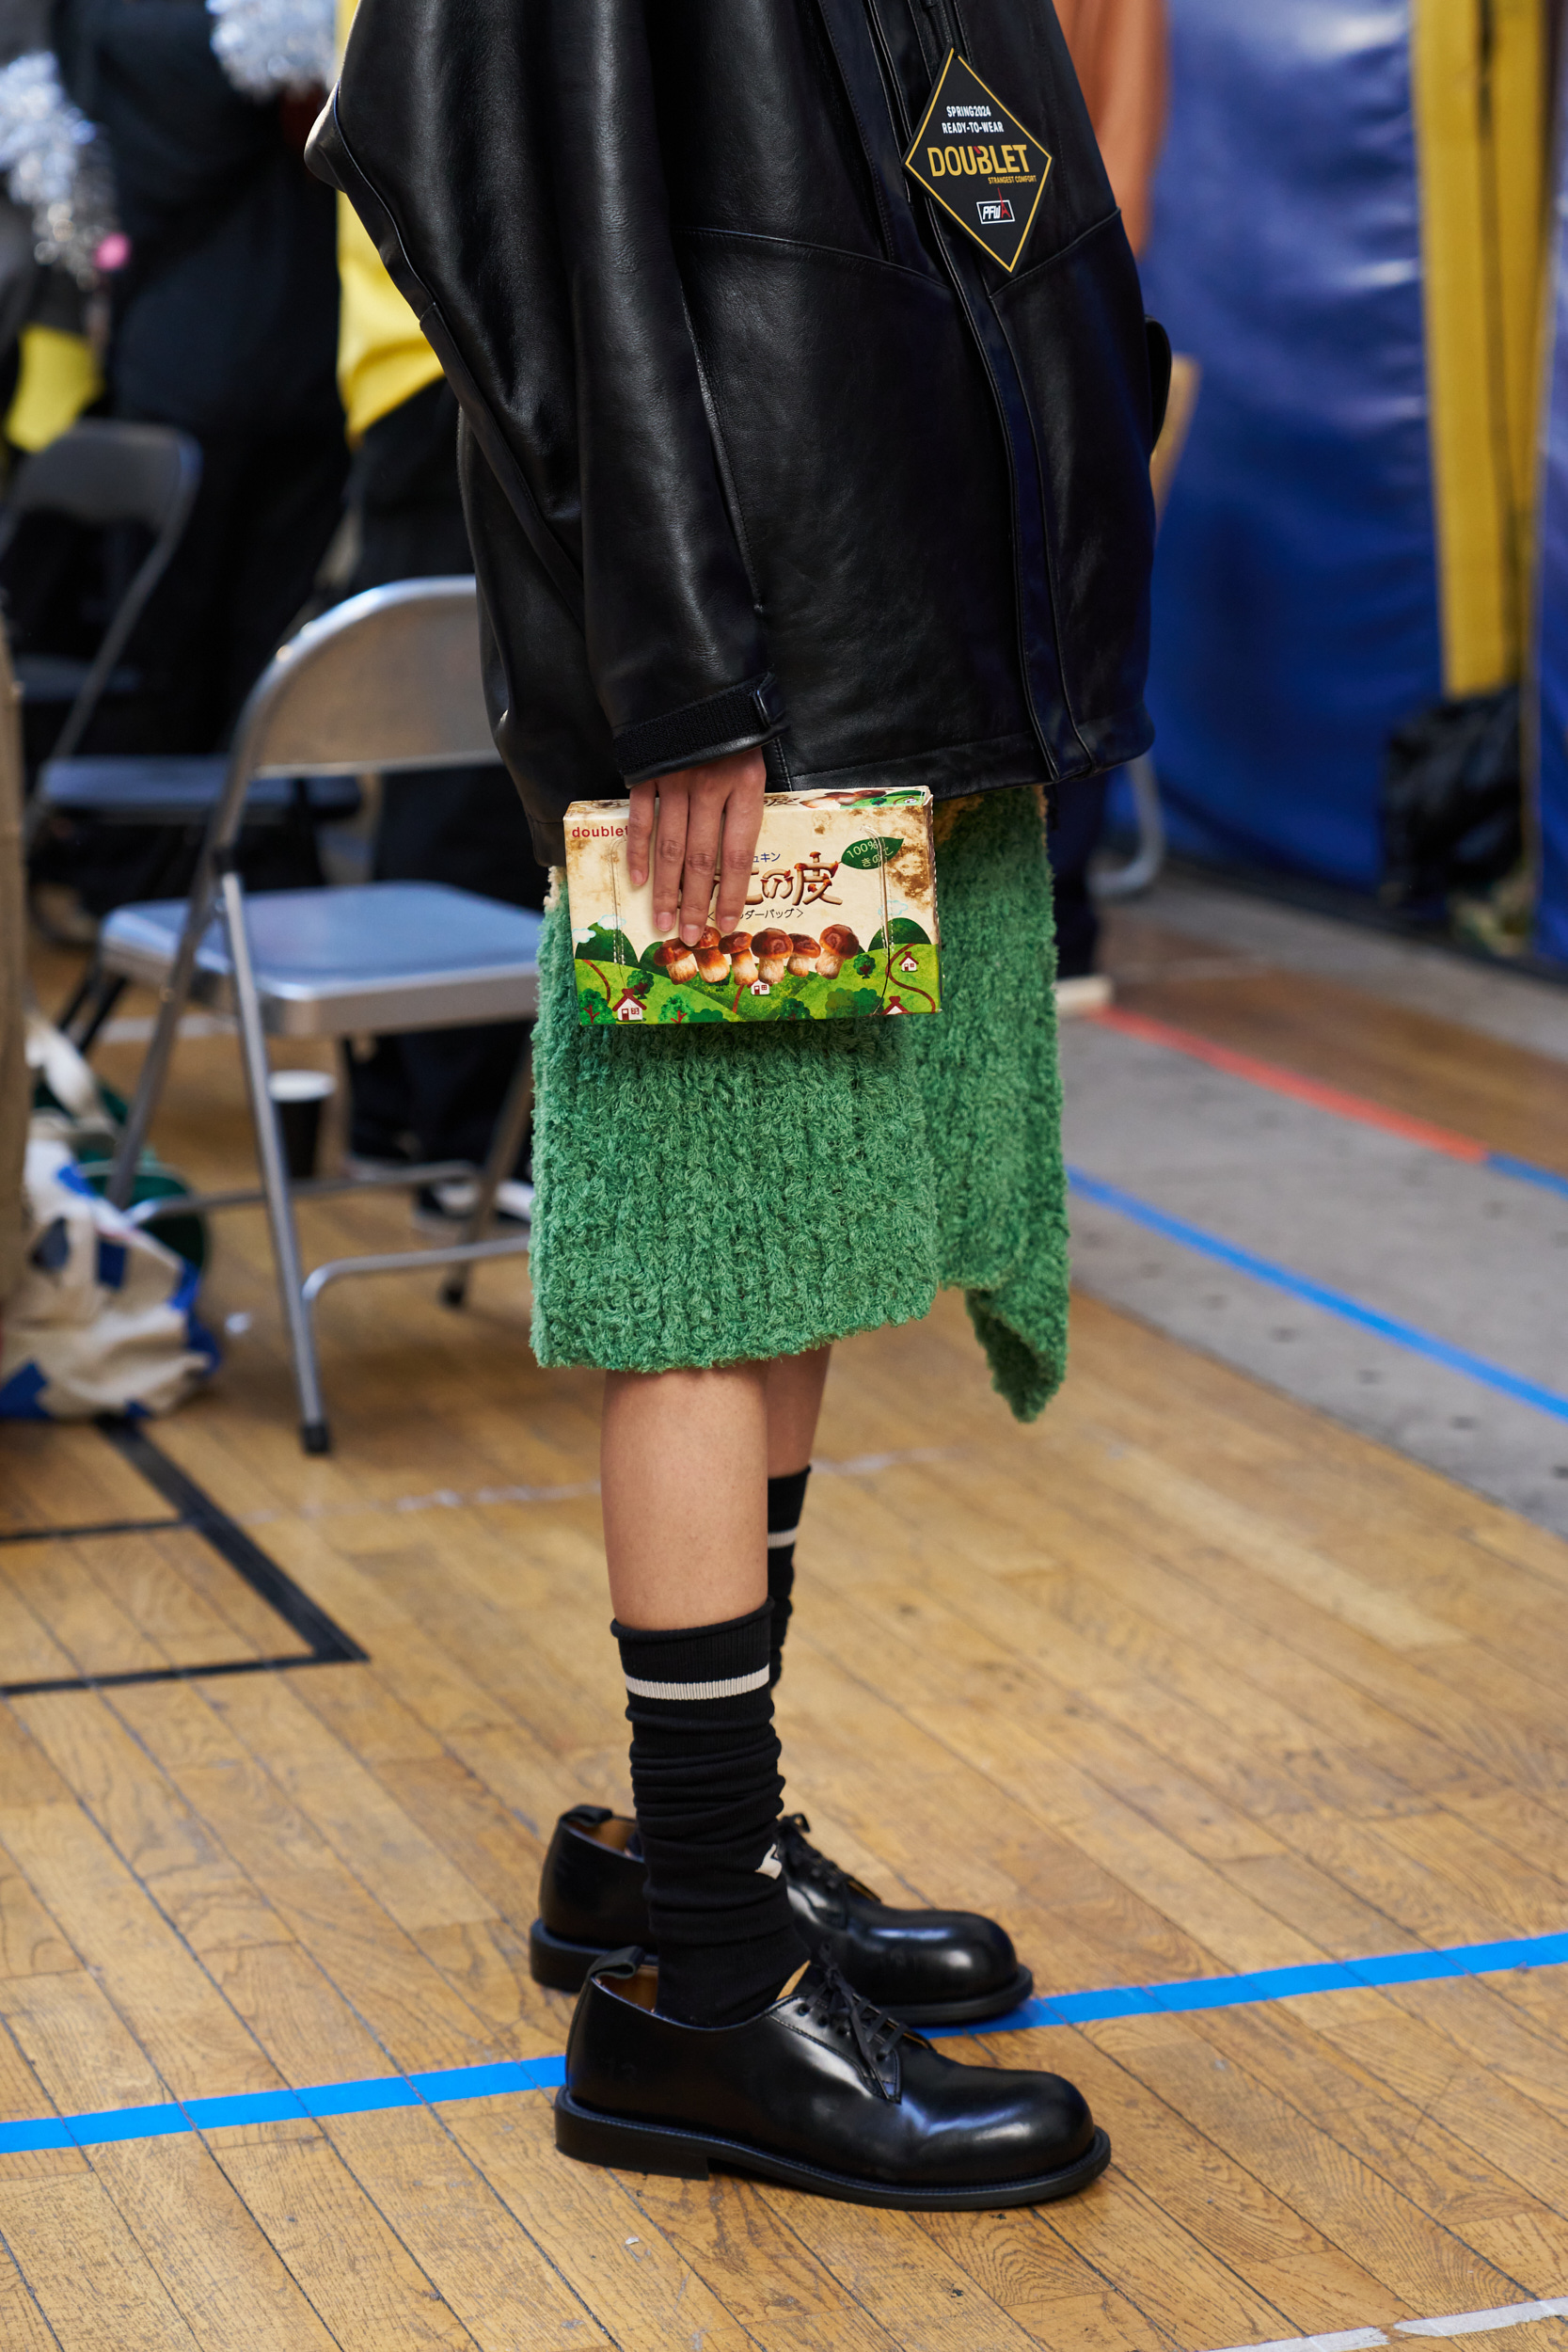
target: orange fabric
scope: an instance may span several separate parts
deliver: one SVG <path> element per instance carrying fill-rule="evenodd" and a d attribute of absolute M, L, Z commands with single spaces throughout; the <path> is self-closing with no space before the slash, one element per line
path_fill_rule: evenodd
<path fill-rule="evenodd" d="M 1143 246 L 1148 227 L 1149 185 L 1164 132 L 1166 99 L 1167 44 L 1165 0 L 1057 0 L 1057 14 L 1071 52 L 1109 176 L 1135 251 Z"/>

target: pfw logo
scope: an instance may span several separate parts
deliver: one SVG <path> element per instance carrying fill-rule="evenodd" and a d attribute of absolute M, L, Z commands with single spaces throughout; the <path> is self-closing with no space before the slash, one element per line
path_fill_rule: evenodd
<path fill-rule="evenodd" d="M 1002 225 L 1010 224 L 1015 220 L 1011 202 L 1006 199 L 978 200 L 977 212 L 980 222 L 986 225 Z"/>

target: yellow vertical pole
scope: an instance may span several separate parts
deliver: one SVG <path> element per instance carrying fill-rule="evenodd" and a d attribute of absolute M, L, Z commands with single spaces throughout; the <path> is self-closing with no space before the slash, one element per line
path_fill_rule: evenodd
<path fill-rule="evenodd" d="M 1446 691 L 1457 695 L 1485 691 L 1519 675 L 1527 610 L 1543 287 L 1546 126 L 1544 0 L 1412 0 L 1412 76 L 1420 187 L 1429 420 Z"/>

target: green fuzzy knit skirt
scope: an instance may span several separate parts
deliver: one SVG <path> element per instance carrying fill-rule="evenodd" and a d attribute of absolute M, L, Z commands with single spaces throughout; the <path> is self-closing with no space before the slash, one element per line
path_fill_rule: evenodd
<path fill-rule="evenodd" d="M 1051 888 L 1037 796 L 1019 788 L 968 803 L 937 850 L 943 1008 L 938 1016 L 642 1030 L 580 1025 L 563 888 L 545 923 L 535 1049 L 533 1346 L 540 1364 L 653 1372 L 798 1354 L 852 1333 L 923 1317 L 941 1287 L 961 1286 L 998 1391 L 1022 1421 L 1039 1413 L 1062 1377 L 1066 1348 L 1068 1249 L 1053 993 L 1054 953 Z"/>

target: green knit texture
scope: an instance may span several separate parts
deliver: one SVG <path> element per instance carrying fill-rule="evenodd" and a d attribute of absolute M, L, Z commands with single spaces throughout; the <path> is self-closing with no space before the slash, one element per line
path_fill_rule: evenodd
<path fill-rule="evenodd" d="M 993 792 L 963 817 L 938 854 L 943 1009 L 937 1016 L 644 1030 L 580 1025 L 565 896 L 547 916 L 541 949 L 534 1141 L 533 1346 L 540 1364 L 653 1372 L 798 1354 L 848 1334 L 922 1318 L 941 1287 L 962 1287 L 996 1387 L 1021 1421 L 1039 1414 L 1066 1369 L 1068 1244 L 1053 995 L 1054 954 L 1050 880 L 1035 793 Z"/>

